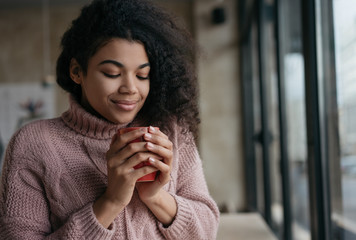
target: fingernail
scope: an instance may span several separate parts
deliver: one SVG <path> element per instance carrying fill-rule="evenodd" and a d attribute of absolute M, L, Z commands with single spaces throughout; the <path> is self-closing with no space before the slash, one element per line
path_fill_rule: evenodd
<path fill-rule="evenodd" d="M 149 128 L 149 132 L 154 133 L 156 130 L 154 127 L 150 126 Z"/>
<path fill-rule="evenodd" d="M 148 142 L 146 145 L 148 149 L 153 149 L 154 147 L 152 143 Z"/>
<path fill-rule="evenodd" d="M 148 133 L 145 133 L 144 136 L 144 138 L 148 140 L 152 138 L 152 135 Z"/>
<path fill-rule="evenodd" d="M 155 163 L 156 160 L 151 157 L 149 157 L 149 162 L 151 163 Z"/>

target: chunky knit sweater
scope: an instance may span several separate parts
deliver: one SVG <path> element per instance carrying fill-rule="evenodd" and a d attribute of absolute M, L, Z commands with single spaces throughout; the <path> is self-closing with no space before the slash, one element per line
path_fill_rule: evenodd
<path fill-rule="evenodd" d="M 75 101 L 71 100 L 70 109 L 62 114 L 60 118 L 36 121 L 25 126 L 14 135 L 7 148 L 0 186 L 0 239 L 146 239 L 215 239 L 219 216 L 218 208 L 209 194 L 204 177 L 200 158 L 192 138 L 180 134 L 177 126 L 169 136 L 174 145 L 174 157 L 170 182 L 163 187 L 175 198 L 178 208 L 176 217 L 170 226 L 165 228 L 139 199 L 136 191 L 133 196 L 131 201 L 117 217 L 107 230 L 97 221 L 92 208 L 94 201 L 104 193 L 107 183 L 107 170 L 105 154 L 109 147 L 111 139 L 121 126 L 115 125 L 88 113 Z"/>

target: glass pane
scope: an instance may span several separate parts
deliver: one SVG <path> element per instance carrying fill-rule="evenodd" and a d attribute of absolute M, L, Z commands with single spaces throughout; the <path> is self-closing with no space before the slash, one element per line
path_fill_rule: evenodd
<path fill-rule="evenodd" d="M 285 55 L 284 59 L 285 69 L 287 111 L 288 139 L 289 160 L 291 181 L 292 209 L 293 235 L 295 239 L 310 239 L 309 226 L 309 200 L 307 176 L 307 157 L 306 134 L 304 85 L 304 64 L 302 54 L 298 53 L 290 53 Z"/>
<path fill-rule="evenodd" d="M 338 123 L 340 142 L 340 154 L 341 182 L 342 190 L 340 194 L 340 209 L 333 209 L 333 220 L 337 221 L 341 228 L 345 230 L 342 239 L 347 240 L 355 239 L 355 235 L 351 236 L 352 234 L 356 234 L 356 192 L 354 191 L 356 184 L 356 92 L 356 5 L 356 1 L 344 0 L 334 0 L 333 3 L 335 46 L 336 70 L 337 98 L 337 106 L 339 125 Z"/>
<path fill-rule="evenodd" d="M 288 151 L 288 156 L 290 171 L 292 218 L 292 235 L 294 240 L 304 240 L 311 239 L 310 232 L 309 205 L 308 179 L 307 170 L 307 152 L 306 129 L 304 71 L 304 61 L 302 53 L 301 7 L 301 0 L 288 0 L 280 2 L 281 15 L 280 24 L 282 66 L 284 70 L 283 76 L 285 84 L 285 90 L 287 129 Z"/>

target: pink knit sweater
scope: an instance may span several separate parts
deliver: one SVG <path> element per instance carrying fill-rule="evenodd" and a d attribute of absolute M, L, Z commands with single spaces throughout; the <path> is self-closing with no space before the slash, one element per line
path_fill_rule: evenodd
<path fill-rule="evenodd" d="M 105 190 L 107 182 L 107 171 L 105 153 L 108 149 L 112 137 L 120 127 L 91 115 L 82 108 L 75 101 L 71 100 L 71 108 L 59 118 L 48 120 L 42 120 L 31 123 L 19 130 L 13 137 L 8 146 L 4 163 L 0 189 L 0 239 L 181 239 L 215 239 L 217 230 L 219 215 L 218 208 L 209 194 L 203 173 L 201 162 L 193 140 L 182 135 L 176 130 L 169 135 L 174 145 L 174 161 L 171 176 L 171 181 L 164 187 L 176 200 L 178 207 L 178 212 L 172 224 L 166 229 L 140 200 L 136 191 L 130 203 L 117 217 L 109 229 L 104 228 L 96 219 L 92 207 L 93 203 Z"/>

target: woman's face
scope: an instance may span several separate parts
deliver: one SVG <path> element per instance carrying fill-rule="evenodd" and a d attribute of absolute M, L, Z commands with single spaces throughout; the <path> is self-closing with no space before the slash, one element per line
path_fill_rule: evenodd
<path fill-rule="evenodd" d="M 150 64 L 144 47 L 141 43 L 129 41 L 124 39 L 114 38 L 98 50 L 93 57 L 89 59 L 87 73 L 84 77 L 81 71 L 81 77 L 80 82 L 82 90 L 81 105 L 93 114 L 98 114 L 111 122 L 118 124 L 128 123 L 132 121 L 143 106 L 149 92 L 150 80 L 149 81 Z"/>

